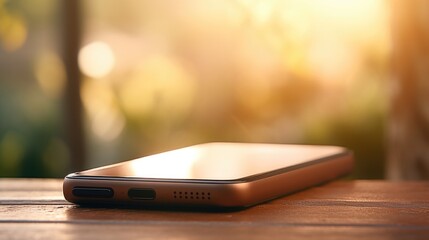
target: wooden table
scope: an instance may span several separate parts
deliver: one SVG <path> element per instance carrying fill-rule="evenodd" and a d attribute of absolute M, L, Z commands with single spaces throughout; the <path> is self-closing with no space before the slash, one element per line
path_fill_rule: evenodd
<path fill-rule="evenodd" d="M 76 206 L 65 201 L 62 195 L 62 180 L 52 179 L 0 179 L 0 239 L 112 239 L 127 240 L 132 238 L 149 239 L 324 239 L 429 239 L 429 182 L 346 181 L 337 181 L 313 188 L 244 210 L 233 212 L 196 212 L 173 210 L 84 208 Z"/>

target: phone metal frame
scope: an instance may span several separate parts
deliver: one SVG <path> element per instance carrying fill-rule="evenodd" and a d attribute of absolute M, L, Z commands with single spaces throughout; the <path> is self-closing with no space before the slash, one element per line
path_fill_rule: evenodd
<path fill-rule="evenodd" d="M 352 152 L 344 148 L 340 153 L 301 164 L 243 178 L 234 180 L 211 180 L 189 179 L 153 179 L 133 177 L 82 176 L 77 173 L 73 173 L 66 176 L 63 183 L 63 192 L 65 199 L 73 203 L 83 205 L 112 204 L 117 205 L 150 207 L 157 206 L 215 207 L 226 208 L 236 208 L 247 207 L 271 200 L 306 188 L 326 182 L 349 173 L 354 165 Z M 74 187 L 83 187 L 106 188 L 112 189 L 114 194 L 111 198 L 85 197 L 73 196 L 72 191 Z M 154 200 L 145 200 L 131 199 L 128 195 L 129 189 L 152 189 L 157 193 Z"/>

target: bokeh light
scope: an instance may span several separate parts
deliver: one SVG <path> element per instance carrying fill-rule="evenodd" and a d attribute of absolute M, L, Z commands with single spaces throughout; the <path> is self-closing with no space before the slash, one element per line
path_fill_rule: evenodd
<path fill-rule="evenodd" d="M 6 172 L 10 172 L 19 171 L 19 168 L 22 163 L 22 159 L 24 155 L 25 150 L 23 141 L 22 136 L 14 132 L 7 132 L 3 137 L 0 142 L 0 160 L 1 158 L 0 165 L 2 171 Z"/>
<path fill-rule="evenodd" d="M 54 97 L 60 97 L 63 91 L 65 84 L 66 77 L 65 76 L 65 72 L 64 65 L 62 61 L 58 55 L 52 52 L 42 52 L 36 60 L 34 67 L 34 73 L 36 78 L 39 85 L 46 95 Z"/>
<path fill-rule="evenodd" d="M 91 128 L 90 129 L 97 137 L 103 141 L 111 141 L 118 137 L 125 125 L 124 116 L 119 112 L 118 107 L 115 101 L 115 97 L 111 86 L 107 82 L 99 81 L 91 79 L 87 79 L 83 84 L 81 90 L 81 94 L 84 106 L 88 114 Z"/>
<path fill-rule="evenodd" d="M 22 47 L 25 42 L 27 38 L 27 30 L 25 22 L 22 17 L 18 15 L 13 13 L 7 12 L 2 9 L 3 1 L 0 1 L 0 42 L 4 50 L 9 51 L 14 51 Z"/>
<path fill-rule="evenodd" d="M 115 64 L 115 57 L 111 48 L 108 44 L 100 41 L 96 41 L 86 45 L 79 51 L 78 60 L 79 66 L 82 72 L 86 75 L 93 78 L 101 78 L 105 76 L 112 71 Z"/>
<path fill-rule="evenodd" d="M 195 83 L 192 75 L 177 61 L 166 56 L 151 56 L 137 64 L 129 79 L 124 79 L 122 85 L 119 90 L 119 101 L 121 102 L 126 114 L 136 120 L 153 116 L 169 118 L 179 118 L 187 113 L 191 108 L 194 100 L 195 88 Z"/>

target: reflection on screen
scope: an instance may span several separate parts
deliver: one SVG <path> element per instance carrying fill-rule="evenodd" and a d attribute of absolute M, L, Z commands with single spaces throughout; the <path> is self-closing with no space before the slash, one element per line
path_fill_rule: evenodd
<path fill-rule="evenodd" d="M 86 171 L 79 173 L 83 175 L 117 177 L 162 178 L 175 179 L 229 180 L 238 179 L 254 175 L 265 173 L 279 169 L 290 167 L 295 165 L 317 160 L 344 152 L 343 148 L 331 146 L 312 146 L 296 145 L 262 144 L 226 143 L 210 143 L 184 148 L 137 159 L 109 166 Z"/>

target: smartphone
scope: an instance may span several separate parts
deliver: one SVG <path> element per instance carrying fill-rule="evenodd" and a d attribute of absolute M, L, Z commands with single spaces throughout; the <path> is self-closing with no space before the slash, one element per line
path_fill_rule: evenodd
<path fill-rule="evenodd" d="M 247 207 L 264 202 L 334 179 L 351 171 L 353 164 L 353 153 L 345 148 L 336 146 L 294 145 L 278 144 L 238 143 L 206 143 L 144 157 L 111 165 L 70 174 L 65 177 L 63 185 L 63 192 L 66 199 L 71 202 L 82 205 L 89 204 L 116 204 L 128 206 L 160 207 L 175 206 L 201 207 L 236 208 Z"/>

